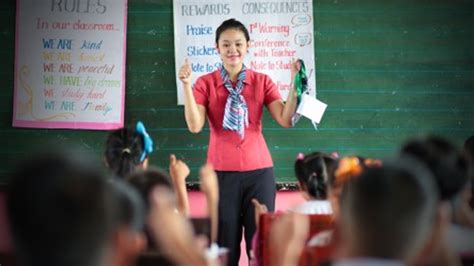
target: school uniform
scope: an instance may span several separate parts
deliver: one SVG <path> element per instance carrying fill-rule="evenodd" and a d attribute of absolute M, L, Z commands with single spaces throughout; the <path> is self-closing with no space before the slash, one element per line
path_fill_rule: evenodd
<path fill-rule="evenodd" d="M 210 129 L 210 136 L 207 157 L 207 162 L 212 164 L 217 173 L 219 186 L 219 221 L 218 244 L 230 249 L 229 265 L 237 265 L 240 255 L 240 244 L 243 225 L 245 229 L 245 238 L 247 245 L 247 254 L 249 254 L 251 239 L 255 231 L 254 208 L 250 199 L 255 198 L 268 207 L 269 211 L 273 211 L 276 191 L 273 169 L 273 162 L 262 132 L 262 123 L 263 107 L 282 98 L 275 84 L 267 75 L 247 69 L 241 94 L 244 98 L 248 109 L 248 125 L 245 129 L 243 137 L 234 131 L 223 129 L 223 122 L 226 104 L 229 94 L 219 70 L 200 77 L 193 86 L 193 93 L 197 104 L 205 106 Z"/>
<path fill-rule="evenodd" d="M 333 214 L 332 207 L 329 201 L 327 200 L 308 200 L 296 206 L 291 208 L 290 211 L 298 213 L 310 215 L 313 214 L 329 215 Z"/>

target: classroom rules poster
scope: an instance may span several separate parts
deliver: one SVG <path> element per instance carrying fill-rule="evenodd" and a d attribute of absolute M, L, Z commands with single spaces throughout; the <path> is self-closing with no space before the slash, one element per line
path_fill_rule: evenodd
<path fill-rule="evenodd" d="M 123 0 L 60 1 L 56 0 L 17 0 L 15 55 L 15 72 L 13 114 L 13 127 L 90 129 L 113 129 L 122 127 L 124 118 L 125 82 L 125 68 L 127 1 Z"/>

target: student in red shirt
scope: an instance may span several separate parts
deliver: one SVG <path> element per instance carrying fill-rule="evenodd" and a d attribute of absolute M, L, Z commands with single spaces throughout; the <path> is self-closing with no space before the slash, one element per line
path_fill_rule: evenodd
<path fill-rule="evenodd" d="M 198 133 L 202 130 L 207 115 L 210 129 L 210 137 L 207 161 L 212 164 L 218 175 L 219 191 L 219 221 L 218 244 L 230 249 L 229 265 L 237 265 L 240 255 L 240 244 L 243 225 L 248 255 L 251 245 L 251 239 L 255 230 L 254 209 L 250 199 L 254 198 L 268 207 L 269 211 L 273 211 L 276 193 L 272 159 L 262 133 L 262 119 L 263 107 L 266 106 L 275 121 L 283 127 L 292 127 L 291 118 L 296 108 L 296 94 L 293 87 L 290 92 L 285 104 L 276 86 L 268 76 L 246 68 L 243 62 L 249 47 L 249 32 L 242 23 L 234 19 L 230 19 L 223 22 L 216 30 L 216 47 L 222 61 L 222 68 L 196 79 L 193 89 L 191 79 L 192 71 L 187 61 L 181 68 L 178 75 L 183 84 L 184 92 L 185 119 L 189 130 L 193 133 Z M 293 78 L 299 69 L 299 64 L 294 60 L 291 70 Z"/>

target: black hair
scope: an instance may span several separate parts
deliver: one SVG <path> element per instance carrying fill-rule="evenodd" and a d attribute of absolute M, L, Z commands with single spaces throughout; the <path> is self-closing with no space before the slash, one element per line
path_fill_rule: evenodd
<path fill-rule="evenodd" d="M 238 21 L 233 18 L 224 21 L 218 28 L 217 27 L 215 41 L 217 45 L 221 34 L 225 31 L 229 29 L 235 29 L 240 31 L 243 32 L 247 42 L 250 40 L 250 36 L 248 31 L 246 27 L 239 21 Z"/>
<path fill-rule="evenodd" d="M 413 139 L 404 144 L 401 150 L 401 156 L 408 155 L 415 157 L 426 165 L 432 172 L 437 185 L 441 200 L 449 200 L 461 190 L 467 182 L 468 176 L 468 163 L 464 155 L 455 146 L 445 139 L 440 137 L 431 136 L 427 137 Z"/>
<path fill-rule="evenodd" d="M 106 143 L 105 154 L 105 158 L 108 166 L 116 176 L 123 178 L 127 175 L 136 170 L 136 167 L 142 162 L 140 161 L 144 148 L 144 142 L 142 134 L 137 133 L 135 129 L 131 127 L 126 127 L 121 129 L 116 130 L 109 134 Z"/>
<path fill-rule="evenodd" d="M 167 188 L 173 191 L 173 187 L 171 179 L 167 173 L 163 171 L 153 167 L 149 167 L 148 169 L 136 171 L 126 177 L 126 180 L 138 191 L 141 196 L 142 200 L 145 205 L 145 211 L 147 216 L 150 211 L 151 206 L 150 199 L 150 195 L 153 190 L 156 186 L 162 186 Z M 148 248 L 153 250 L 160 249 L 152 236 L 152 230 L 147 226 L 145 226 L 144 232 L 147 238 Z"/>
<path fill-rule="evenodd" d="M 472 135 L 465 140 L 463 149 L 469 165 L 468 168 L 469 168 L 468 172 L 469 172 L 468 178 L 471 186 L 472 188 L 474 185 L 474 135 Z M 474 201 L 474 197 L 472 197 L 471 200 L 471 206 L 473 206 Z"/>
<path fill-rule="evenodd" d="M 472 135 L 465 140 L 464 145 L 464 151 L 469 159 L 471 164 L 473 164 L 474 162 L 474 135 Z"/>
<path fill-rule="evenodd" d="M 157 168 L 149 167 L 148 169 L 136 171 L 127 176 L 126 179 L 139 193 L 145 205 L 146 212 L 148 212 L 150 207 L 149 200 L 149 196 L 151 192 L 155 186 L 163 186 L 173 191 L 173 187 L 170 176 L 165 172 Z"/>
<path fill-rule="evenodd" d="M 316 199 L 324 200 L 327 199 L 327 189 L 329 181 L 333 179 L 334 172 L 337 167 L 337 160 L 327 155 L 323 154 L 319 152 L 315 152 L 310 154 L 296 160 L 294 166 L 296 176 L 299 182 L 303 185 L 303 189 L 305 188 L 310 196 Z"/>
<path fill-rule="evenodd" d="M 7 201 L 9 223 L 11 226 L 15 249 L 19 260 L 19 265 L 38 266 L 48 265 L 55 266 L 67 265 L 72 266 L 80 266 L 85 265 L 98 266 L 106 252 L 112 238 L 115 208 L 113 192 L 106 177 L 96 163 L 82 158 L 76 158 L 69 154 L 60 152 L 52 152 L 37 155 L 21 163 L 14 172 L 9 181 Z"/>
<path fill-rule="evenodd" d="M 435 218 L 438 195 L 432 175 L 423 163 L 414 158 L 407 157 L 392 161 L 385 161 L 381 167 L 370 167 L 364 170 L 358 178 L 351 180 L 344 186 L 341 197 L 341 211 L 342 235 L 353 235 L 351 245 L 356 245 L 361 256 L 385 258 L 390 259 L 405 260 L 414 256 L 421 248 L 425 242 L 431 230 Z"/>
<path fill-rule="evenodd" d="M 145 210 L 144 203 L 141 196 L 137 190 L 129 184 L 119 179 L 110 180 L 115 192 L 116 201 L 118 205 L 118 209 L 116 215 L 116 221 L 118 226 L 125 225 L 129 226 L 133 231 L 138 232 L 142 232 L 144 228 L 145 218 Z"/>

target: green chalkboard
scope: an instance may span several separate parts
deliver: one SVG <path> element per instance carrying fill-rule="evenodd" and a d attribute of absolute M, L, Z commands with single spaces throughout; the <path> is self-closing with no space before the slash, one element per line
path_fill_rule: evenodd
<path fill-rule="evenodd" d="M 392 1 L 361 0 L 316 0 L 314 4 L 314 27 L 317 97 L 329 105 L 317 132 L 308 120 L 302 120 L 294 129 L 281 129 L 265 112 L 264 119 L 264 133 L 274 160 L 277 179 L 281 182 L 293 181 L 293 163 L 297 153 L 316 150 L 329 152 L 336 151 L 343 155 L 355 154 L 374 157 L 386 157 L 394 154 L 401 143 L 411 136 L 429 133 L 444 136 L 459 144 L 474 132 L 474 0 Z M 191 181 L 196 181 L 197 169 L 205 160 L 209 133 L 207 127 L 201 134 L 193 135 L 187 131 L 181 106 L 176 105 L 172 1 L 154 0 L 129 0 L 128 15 L 126 83 L 126 122 L 131 123 L 139 119 L 144 121 L 155 141 L 156 151 L 151 158 L 153 164 L 166 168 L 168 153 L 175 153 L 190 165 L 192 172 Z M 0 1 L 0 57 L 2 61 L 0 72 L 0 182 L 6 182 L 12 164 L 26 157 L 37 144 L 50 142 L 70 146 L 78 152 L 91 151 L 100 156 L 103 150 L 103 144 L 108 133 L 104 131 L 25 129 L 11 128 L 12 114 L 15 25 L 15 0 Z"/>

